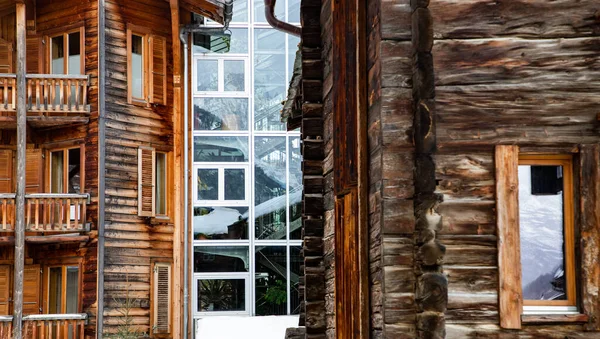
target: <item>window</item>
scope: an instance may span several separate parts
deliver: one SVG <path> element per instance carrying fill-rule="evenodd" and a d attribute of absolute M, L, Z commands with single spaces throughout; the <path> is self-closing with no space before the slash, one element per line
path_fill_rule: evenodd
<path fill-rule="evenodd" d="M 85 73 L 84 64 L 84 33 L 83 26 L 73 31 L 49 37 L 49 69 L 51 74 L 67 74 L 76 75 Z"/>
<path fill-rule="evenodd" d="M 80 269 L 79 265 L 63 265 L 61 266 L 52 266 L 46 267 L 47 282 L 46 295 L 45 299 L 46 303 L 46 313 L 51 314 L 56 314 L 79 313 L 79 297 L 80 275 Z"/>
<path fill-rule="evenodd" d="M 82 147 L 54 150 L 50 151 L 50 162 L 49 171 L 50 193 L 58 193 L 81 194 L 83 193 L 83 189 L 84 177 L 82 172 L 83 166 L 83 159 L 82 155 L 83 145 Z"/>
<path fill-rule="evenodd" d="M 167 40 L 163 37 L 151 33 L 149 29 L 132 25 L 128 25 L 127 32 L 127 59 L 128 93 L 128 103 L 135 104 L 158 104 L 165 105 L 167 100 Z"/>
<path fill-rule="evenodd" d="M 573 211 L 573 173 L 571 156 L 532 156 L 520 155 L 518 173 L 519 187 L 519 227 L 521 254 L 522 280 L 522 289 L 524 313 L 537 311 L 552 310 L 547 306 L 570 306 L 561 310 L 577 311 L 576 304 Z"/>
<path fill-rule="evenodd" d="M 138 215 L 154 217 L 160 216 L 164 217 L 168 216 L 170 207 L 168 198 L 169 182 L 168 167 L 169 169 L 169 154 L 165 152 L 160 152 L 150 147 L 140 147 L 138 150 Z"/>
<path fill-rule="evenodd" d="M 193 314 L 195 318 L 217 315 L 279 315 L 298 314 L 300 309 L 299 284 L 303 259 L 301 255 L 301 212 L 302 190 L 300 139 L 299 131 L 288 132 L 280 119 L 281 102 L 286 96 L 299 40 L 271 28 L 254 8 L 261 8 L 263 2 L 252 0 L 234 0 L 234 17 L 229 27 L 231 34 L 230 52 L 219 54 L 195 45 L 192 49 L 193 140 L 190 146 L 193 153 L 192 186 L 194 254 L 190 269 L 193 277 Z M 277 1 L 277 10 L 282 19 L 298 21 L 300 6 L 297 0 Z M 216 23 L 195 16 L 198 23 L 214 28 Z"/>
<path fill-rule="evenodd" d="M 536 155 L 519 154 L 518 146 L 497 146 L 495 155 L 498 240 L 498 260 L 500 281 L 499 302 L 500 323 L 503 328 L 517 329 L 521 327 L 522 316 L 535 315 L 577 315 L 580 311 L 577 306 L 575 270 L 575 239 L 573 160 L 571 155 Z"/>

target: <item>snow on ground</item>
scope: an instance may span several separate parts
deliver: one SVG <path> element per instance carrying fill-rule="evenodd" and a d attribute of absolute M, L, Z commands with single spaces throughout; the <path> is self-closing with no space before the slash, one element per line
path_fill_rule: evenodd
<path fill-rule="evenodd" d="M 238 339 L 242 338 L 247 339 L 284 339 L 286 329 L 290 327 L 298 327 L 299 316 L 264 316 L 248 317 L 232 316 L 228 317 L 224 316 L 219 317 L 207 317 L 196 320 L 196 332 L 195 339 Z"/>

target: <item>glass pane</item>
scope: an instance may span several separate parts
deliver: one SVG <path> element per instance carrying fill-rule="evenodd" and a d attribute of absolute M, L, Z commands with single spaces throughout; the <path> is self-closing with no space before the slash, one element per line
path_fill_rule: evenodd
<path fill-rule="evenodd" d="M 69 42 L 68 49 L 69 56 L 68 59 L 68 74 L 81 74 L 81 36 L 80 32 L 76 32 L 68 35 Z"/>
<path fill-rule="evenodd" d="M 230 28 L 231 33 L 229 54 L 248 54 L 248 29 L 244 28 Z M 217 54 L 197 45 L 193 45 L 193 53 L 213 54 Z M 235 13 L 237 9 L 235 9 L 234 12 Z"/>
<path fill-rule="evenodd" d="M 224 169 L 224 186 L 225 200 L 245 200 L 245 183 L 246 185 L 245 176 L 245 169 Z"/>
<path fill-rule="evenodd" d="M 65 193 L 64 190 L 64 151 L 60 150 L 62 151 L 51 152 L 51 170 L 50 174 L 51 188 L 51 193 Z"/>
<path fill-rule="evenodd" d="M 203 279 L 198 280 L 197 291 L 197 302 L 198 312 L 238 311 L 245 311 L 246 285 L 245 279 Z"/>
<path fill-rule="evenodd" d="M 266 22 L 265 13 L 264 0 L 254 0 L 254 22 Z M 276 2 L 275 9 L 275 16 L 280 20 L 284 21 L 285 13 L 285 1 L 280 0 Z M 235 8 L 234 11 L 235 13 Z"/>
<path fill-rule="evenodd" d="M 248 162 L 248 137 L 220 137 L 198 136 L 194 138 L 194 162 Z"/>
<path fill-rule="evenodd" d="M 194 130 L 248 130 L 248 98 L 200 98 L 194 100 Z"/>
<path fill-rule="evenodd" d="M 132 35 L 131 58 L 131 78 L 132 76 L 131 93 L 132 97 L 140 99 L 144 99 L 143 88 L 143 66 L 144 68 L 143 59 L 143 37 L 136 35 Z"/>
<path fill-rule="evenodd" d="M 195 240 L 247 240 L 249 229 L 248 219 L 249 207 L 194 207 L 194 216 L 193 223 Z"/>
<path fill-rule="evenodd" d="M 289 187 L 290 191 L 289 196 L 289 209 L 290 231 L 290 239 L 301 239 L 302 219 L 302 176 L 301 165 L 302 159 L 300 151 L 300 137 L 290 137 L 289 142 Z"/>
<path fill-rule="evenodd" d="M 166 154 L 164 153 L 156 153 L 156 194 L 155 196 L 156 200 L 156 204 L 155 208 L 156 214 L 161 215 L 166 215 L 166 182 L 167 174 L 166 165 L 167 167 Z"/>
<path fill-rule="evenodd" d="M 249 272 L 249 248 L 246 246 L 194 246 L 194 272 L 208 273 L 221 272 Z"/>
<path fill-rule="evenodd" d="M 286 208 L 287 204 L 286 199 L 286 137 L 255 137 L 255 232 L 256 239 L 268 239 L 273 240 L 286 239 Z"/>
<path fill-rule="evenodd" d="M 79 267 L 67 267 L 66 296 L 66 313 L 79 313 L 78 307 L 79 287 Z"/>
<path fill-rule="evenodd" d="M 218 91 L 218 60 L 197 60 L 197 91 Z"/>
<path fill-rule="evenodd" d="M 197 190 L 198 194 L 198 200 L 218 200 L 219 191 L 218 176 L 218 169 L 198 169 L 197 172 L 198 176 L 197 180 L 198 188 Z"/>
<path fill-rule="evenodd" d="M 301 270 L 302 265 L 304 265 L 304 259 L 301 254 L 302 246 L 291 246 L 290 249 L 290 294 L 291 314 L 300 314 L 300 300 L 299 281 L 299 277 L 304 274 Z"/>
<path fill-rule="evenodd" d="M 233 3 L 233 9 L 232 22 L 248 22 L 248 0 L 234 0 Z"/>
<path fill-rule="evenodd" d="M 256 246 L 255 269 L 256 315 L 260 316 L 271 315 L 287 315 L 287 288 L 286 247 L 282 246 Z"/>
<path fill-rule="evenodd" d="M 300 23 L 300 0 L 288 0 L 288 19 L 287 21 L 291 23 L 296 23 L 296 24 Z"/>
<path fill-rule="evenodd" d="M 80 148 L 68 149 L 68 181 L 69 186 L 68 191 L 69 193 L 78 194 L 82 193 L 81 186 L 81 174 L 80 172 L 81 168 Z"/>
<path fill-rule="evenodd" d="M 287 90 L 285 46 L 285 34 L 276 30 L 268 29 L 255 29 L 255 56 L 254 63 L 255 71 L 254 75 L 255 121 L 255 130 L 262 131 L 280 131 L 285 130 L 285 126 L 281 121 L 280 112 L 282 108 L 282 102 L 285 98 Z"/>
<path fill-rule="evenodd" d="M 58 314 L 63 313 L 61 304 L 62 300 L 62 267 L 54 267 L 50 268 L 49 275 L 48 308 L 49 314 Z"/>
<path fill-rule="evenodd" d="M 51 38 L 51 68 L 52 74 L 65 74 L 64 63 L 64 38 L 63 35 Z"/>
<path fill-rule="evenodd" d="M 224 60 L 224 91 L 233 91 L 240 92 L 245 90 L 245 62 L 242 60 Z"/>
<path fill-rule="evenodd" d="M 563 191 L 562 174 L 562 166 L 530 166 L 520 165 L 518 170 L 519 182 L 519 209 L 522 279 L 523 298 L 527 300 L 566 300 L 566 282 L 564 252 Z"/>
<path fill-rule="evenodd" d="M 294 69 L 294 65 L 299 47 L 300 39 L 291 35 L 288 35 L 288 75 L 287 80 L 288 84 L 290 82 L 293 75 Z M 301 61 L 301 57 L 299 61 L 300 63 Z"/>

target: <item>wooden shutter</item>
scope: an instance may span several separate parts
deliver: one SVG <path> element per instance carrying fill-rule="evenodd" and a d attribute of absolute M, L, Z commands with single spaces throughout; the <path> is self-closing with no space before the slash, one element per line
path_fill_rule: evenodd
<path fill-rule="evenodd" d="M 166 45 L 166 39 L 155 35 L 151 35 L 149 43 L 149 49 L 150 53 L 149 58 L 149 73 L 150 77 L 149 82 L 149 101 L 152 103 L 165 105 L 167 100 L 167 68 Z"/>
<path fill-rule="evenodd" d="M 13 61 L 13 46 L 10 42 L 0 39 L 0 73 L 12 73 Z"/>
<path fill-rule="evenodd" d="M 10 311 L 10 294 L 11 288 L 10 284 L 11 272 L 9 265 L 0 265 L 0 315 L 11 315 Z"/>
<path fill-rule="evenodd" d="M 154 148 L 146 147 L 140 147 L 138 150 L 138 216 L 155 216 L 155 191 L 154 187 L 155 183 L 155 152 Z"/>
<path fill-rule="evenodd" d="M 26 60 L 26 72 L 30 74 L 43 74 L 44 59 L 44 55 L 42 45 L 42 39 L 39 37 L 28 37 L 26 40 L 26 49 L 27 53 Z"/>
<path fill-rule="evenodd" d="M 517 146 L 509 145 L 497 145 L 495 153 L 496 193 L 496 202 L 498 237 L 497 243 L 498 251 L 499 281 L 499 299 L 500 327 L 510 329 L 521 329 L 522 297 L 520 251 L 520 240 L 518 194 L 518 172 L 519 150 Z"/>
<path fill-rule="evenodd" d="M 13 157 L 12 150 L 0 150 L 0 193 L 13 193 L 13 186 L 12 182 L 13 172 Z"/>
<path fill-rule="evenodd" d="M 43 167 L 42 153 L 41 149 L 27 149 L 26 154 L 26 194 L 37 193 L 43 193 L 42 179 L 43 175 L 42 171 Z"/>
<path fill-rule="evenodd" d="M 23 315 L 34 314 L 40 314 L 40 283 L 41 273 L 39 265 L 26 265 L 24 269 L 23 308 Z"/>
<path fill-rule="evenodd" d="M 153 288 L 152 313 L 152 333 L 160 335 L 169 335 L 171 332 L 171 312 L 173 305 L 171 305 L 171 263 L 160 263 L 154 263 L 152 284 Z"/>

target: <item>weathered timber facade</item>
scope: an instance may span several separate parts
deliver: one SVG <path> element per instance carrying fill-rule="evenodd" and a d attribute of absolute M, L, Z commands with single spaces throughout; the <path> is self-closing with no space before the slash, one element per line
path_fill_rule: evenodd
<path fill-rule="evenodd" d="M 598 113 L 600 107 L 598 63 L 600 59 L 600 5 L 593 1 L 366 1 L 302 1 L 302 82 L 298 82 L 302 116 L 298 109 L 287 116 L 288 126 L 302 125 L 304 160 L 305 320 L 306 338 L 600 338 L 598 320 L 597 267 L 600 229 L 598 191 L 599 146 Z M 519 203 L 521 164 L 564 163 L 563 190 L 573 197 L 563 202 L 564 222 L 559 241 L 572 291 L 565 301 L 530 300 L 520 279 L 529 270 L 520 268 L 530 252 L 522 249 L 524 223 Z M 361 230 L 361 202 L 367 205 L 367 227 Z M 310 272 L 324 272 L 324 279 L 309 279 Z M 360 176 L 360 162 L 366 163 L 367 176 Z M 361 187 L 367 187 L 368 199 L 360 198 Z M 366 129 L 367 142 L 361 143 L 362 129 Z M 569 305 L 562 310 L 544 305 Z M 366 280 L 360 268 L 367 262 Z M 362 299 L 365 283 L 369 296 Z M 322 143 L 320 151 L 311 146 Z M 352 204 L 352 194 L 360 195 Z"/>
<path fill-rule="evenodd" d="M 129 323 L 129 330 L 152 337 L 181 338 L 184 331 L 182 319 L 183 251 L 183 167 L 183 49 L 180 40 L 180 25 L 189 21 L 194 11 L 218 22 L 223 22 L 223 3 L 202 1 L 61 1 L 45 0 L 19 1 L 5 0 L 0 3 L 0 338 L 40 338 L 54 335 L 58 338 L 101 338 L 118 334 Z M 142 95 L 136 96 L 136 86 L 140 86 Z"/>

